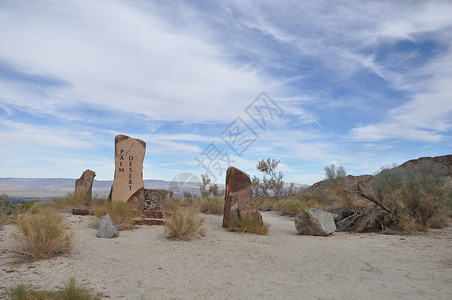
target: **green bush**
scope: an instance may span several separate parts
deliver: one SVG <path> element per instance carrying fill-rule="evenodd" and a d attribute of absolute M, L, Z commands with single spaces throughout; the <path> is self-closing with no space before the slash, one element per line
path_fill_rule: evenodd
<path fill-rule="evenodd" d="M 268 233 L 269 225 L 264 223 L 264 222 L 258 220 L 246 219 L 236 219 L 238 220 L 233 220 L 228 223 L 227 229 L 228 231 L 243 232 L 252 233 L 262 235 L 267 235 Z"/>
<path fill-rule="evenodd" d="M 61 214 L 51 209 L 46 210 L 34 211 L 31 210 L 19 215 L 16 220 L 15 225 L 19 232 L 12 235 L 16 240 L 18 244 L 17 247 L 18 252 L 25 257 L 32 259 L 39 259 L 51 257 L 63 251 L 69 250 L 72 246 L 72 241 L 73 233 L 65 222 Z"/>
<path fill-rule="evenodd" d="M 67 281 L 63 290 L 61 291 L 38 291 L 34 289 L 31 285 L 19 284 L 6 289 L 3 295 L 6 299 L 15 300 L 84 300 L 99 299 L 92 295 L 90 291 L 86 288 L 79 286 L 74 278 L 72 278 Z"/>
<path fill-rule="evenodd" d="M 27 201 L 23 204 L 23 208 L 26 210 L 27 210 L 34 206 L 34 205 L 38 202 L 34 200 L 32 201 Z"/>
<path fill-rule="evenodd" d="M 166 219 L 164 224 L 165 228 L 165 232 L 168 238 L 178 240 L 189 240 L 197 235 L 204 235 L 204 229 L 202 226 L 204 219 L 199 215 L 199 211 L 193 208 L 183 208 L 181 207 L 174 211 L 172 216 L 167 218 Z"/>

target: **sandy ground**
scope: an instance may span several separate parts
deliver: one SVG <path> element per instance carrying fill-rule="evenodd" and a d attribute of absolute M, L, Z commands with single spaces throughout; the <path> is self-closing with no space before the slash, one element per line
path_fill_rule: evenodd
<path fill-rule="evenodd" d="M 90 227 L 90 217 L 67 215 L 75 232 L 74 248 L 70 253 L 50 259 L 30 263 L 18 262 L 12 244 L 11 232 L 15 229 L 12 225 L 5 226 L 0 233 L 0 291 L 6 287 L 19 282 L 31 283 L 35 286 L 44 289 L 53 289 L 62 287 L 65 281 L 72 276 L 104 298 L 117 299 L 444 299 L 452 299 L 452 227 L 423 234 L 411 236 L 336 233 L 328 237 L 298 236 L 292 219 L 279 216 L 272 212 L 263 212 L 264 221 L 271 225 L 269 236 L 226 232 L 221 226 L 221 216 L 205 216 L 206 236 L 187 242 L 166 240 L 162 226 L 140 226 L 132 231 L 122 231 L 116 239 L 100 239 L 96 237 L 96 230 Z"/>

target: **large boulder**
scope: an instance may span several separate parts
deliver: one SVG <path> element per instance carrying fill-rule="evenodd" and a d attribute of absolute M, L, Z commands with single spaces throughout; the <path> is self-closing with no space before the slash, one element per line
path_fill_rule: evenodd
<path fill-rule="evenodd" d="M 96 235 L 100 238 L 114 238 L 119 236 L 119 232 L 117 228 L 114 224 L 110 216 L 108 214 L 101 220 L 100 225 L 98 231 Z"/>
<path fill-rule="evenodd" d="M 75 184 L 75 188 L 74 195 L 77 196 L 83 197 L 83 201 L 86 206 L 90 205 L 92 198 L 92 189 L 94 177 L 96 176 L 95 172 L 88 169 L 84 171 L 80 178 L 76 180 Z"/>
<path fill-rule="evenodd" d="M 115 138 L 115 167 L 114 182 L 109 195 L 109 200 L 114 201 L 123 201 L 133 203 L 136 209 L 140 210 L 144 209 L 145 202 L 143 173 L 143 164 L 146 148 L 146 143 L 142 140 L 129 137 L 125 135 L 117 135 Z"/>
<path fill-rule="evenodd" d="M 326 212 L 317 208 L 312 208 L 299 213 L 294 219 L 296 228 L 300 235 L 327 236 L 331 234 L 336 231 L 336 227 L 332 213 Z"/>
<path fill-rule="evenodd" d="M 246 173 L 232 166 L 228 168 L 226 175 L 226 181 L 225 200 L 223 220 L 223 227 L 227 227 L 230 221 L 241 219 L 249 219 L 262 221 L 262 217 L 255 205 L 253 199 L 253 191 L 250 176 Z"/>

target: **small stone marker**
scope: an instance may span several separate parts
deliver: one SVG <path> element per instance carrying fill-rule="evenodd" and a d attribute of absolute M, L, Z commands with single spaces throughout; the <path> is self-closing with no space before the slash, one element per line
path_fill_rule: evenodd
<path fill-rule="evenodd" d="M 125 135 L 117 135 L 115 138 L 115 169 L 114 182 L 110 193 L 109 200 L 116 201 L 122 201 L 134 203 L 136 209 L 140 210 L 144 209 L 144 193 L 143 170 L 143 164 L 146 148 L 146 143 L 139 139 L 135 139 Z"/>
<path fill-rule="evenodd" d="M 253 191 L 250 176 L 246 173 L 232 166 L 228 168 L 226 175 L 226 179 L 225 202 L 223 220 L 223 227 L 227 227 L 230 221 L 240 219 L 249 219 L 262 221 L 262 217 L 255 205 L 253 199 Z"/>
<path fill-rule="evenodd" d="M 100 225 L 98 231 L 96 235 L 97 237 L 102 238 L 114 238 L 119 236 L 119 232 L 117 228 L 108 214 L 101 220 Z"/>
<path fill-rule="evenodd" d="M 92 198 L 92 188 L 94 177 L 96 176 L 95 172 L 88 169 L 83 172 L 83 173 L 80 178 L 76 180 L 75 184 L 75 188 L 74 195 L 77 196 L 83 196 L 84 200 L 84 204 L 85 206 L 89 206 L 91 202 Z"/>
<path fill-rule="evenodd" d="M 302 235 L 327 236 L 331 234 L 336 231 L 336 227 L 332 213 L 326 212 L 317 208 L 312 208 L 299 213 L 294 219 L 295 225 L 298 232 Z"/>

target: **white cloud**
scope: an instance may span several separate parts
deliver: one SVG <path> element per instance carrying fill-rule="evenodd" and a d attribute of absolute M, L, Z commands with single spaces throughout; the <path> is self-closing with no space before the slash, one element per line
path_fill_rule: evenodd
<path fill-rule="evenodd" d="M 149 11 L 141 11 L 120 1 L 105 1 L 87 2 L 62 1 L 50 4 L 46 2 L 35 3 L 37 10 L 30 9 L 26 3 L 16 4 L 4 7 L 0 24 L 0 33 L 2 37 L 1 58 L 30 73 L 57 77 L 69 83 L 71 88 L 62 89 L 43 106 L 41 100 L 22 96 L 14 89 L 15 94 L 8 94 L 6 98 L 12 103 L 29 107 L 33 110 L 49 111 L 49 109 L 64 106 L 64 102 L 87 104 L 127 112 L 138 112 L 157 119 L 172 120 L 191 120 L 198 121 L 227 119 L 231 113 L 241 110 L 242 101 L 248 101 L 265 88 L 272 89 L 278 85 L 277 81 L 264 78 L 255 71 L 232 67 L 222 60 L 222 54 L 215 46 L 187 34 L 173 32 L 168 23 Z"/>

